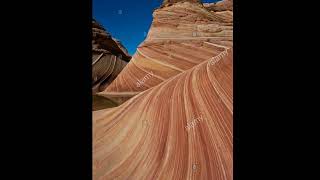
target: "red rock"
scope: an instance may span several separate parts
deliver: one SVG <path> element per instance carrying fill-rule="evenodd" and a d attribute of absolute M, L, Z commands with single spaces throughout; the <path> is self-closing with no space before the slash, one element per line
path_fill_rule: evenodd
<path fill-rule="evenodd" d="M 186 2 L 176 2 L 171 6 L 160 8 L 154 11 L 152 24 L 146 39 L 138 48 L 131 61 L 119 75 L 117 79 L 107 87 L 105 91 L 98 94 L 108 97 L 108 94 L 117 92 L 128 93 L 134 92 L 136 94 L 154 86 L 184 71 L 189 69 L 198 64 L 218 54 L 227 47 L 232 47 L 232 38 L 233 28 L 232 13 L 222 13 L 224 12 L 214 13 L 210 12 L 201 5 L 203 4 Z M 139 86 L 137 83 L 150 72 L 154 72 L 154 76 Z"/>
<path fill-rule="evenodd" d="M 232 18 L 233 14 L 228 11 L 210 12 L 203 5 L 196 2 L 184 2 L 179 1 L 155 10 L 153 22 L 146 39 L 138 48 L 132 59 L 113 82 L 100 94 L 106 96 L 133 96 L 130 100 L 117 107 L 93 112 L 93 179 L 125 179 L 138 180 L 145 179 L 174 180 L 178 179 L 225 180 L 232 180 L 233 170 L 233 62 L 232 40 L 233 24 Z M 141 86 L 136 86 L 138 81 Z"/>
<path fill-rule="evenodd" d="M 232 104 L 233 100 L 232 89 L 232 52 L 230 48 L 227 54 L 213 64 L 208 60 L 150 89 L 139 94 L 118 107 L 94 112 L 93 117 L 93 161 L 97 163 L 93 164 L 93 179 L 129 179 L 133 180 L 148 179 L 157 179 L 161 180 L 176 179 L 231 180 L 233 173 L 233 166 L 232 161 L 233 155 L 232 117 L 233 111 Z M 188 122 L 196 121 L 198 123 L 193 123 L 193 127 L 188 129 Z"/>
<path fill-rule="evenodd" d="M 93 33 L 92 51 L 92 79 L 93 93 L 99 92 L 104 90 L 117 76 L 125 66 L 131 58 L 127 51 L 121 43 L 117 40 L 111 37 L 111 35 L 99 24 L 95 21 L 93 21 L 92 29 Z"/>
<path fill-rule="evenodd" d="M 204 6 L 210 11 L 218 12 L 221 11 L 233 11 L 233 0 L 222 0 L 224 1 L 220 1 L 215 3 L 204 3 Z"/>

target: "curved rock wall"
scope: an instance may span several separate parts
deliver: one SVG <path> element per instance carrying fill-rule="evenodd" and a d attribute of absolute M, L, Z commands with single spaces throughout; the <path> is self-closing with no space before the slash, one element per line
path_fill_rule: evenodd
<path fill-rule="evenodd" d="M 95 21 L 93 21 L 92 29 L 93 33 L 92 52 L 92 84 L 93 94 L 105 90 L 108 85 L 112 82 L 126 65 L 131 58 L 127 51 L 119 41 L 111 37 L 111 35 L 99 24 Z"/>
<path fill-rule="evenodd" d="M 190 2 L 180 1 L 155 10 L 153 22 L 146 39 L 138 48 L 132 59 L 111 84 L 99 95 L 133 97 L 118 107 L 93 112 L 93 179 L 152 180 L 232 180 L 233 170 L 233 55 L 232 47 L 233 17 L 232 11 L 210 11 L 197 2 Z"/>

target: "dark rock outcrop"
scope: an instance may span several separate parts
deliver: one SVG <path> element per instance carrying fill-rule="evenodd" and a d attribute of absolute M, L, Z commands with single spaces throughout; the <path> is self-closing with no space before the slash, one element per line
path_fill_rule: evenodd
<path fill-rule="evenodd" d="M 100 24 L 93 20 L 92 25 L 93 40 L 92 41 L 92 84 L 93 94 L 104 90 L 117 76 L 125 66 L 129 62 L 131 58 L 124 46 L 117 40 L 112 37 Z"/>

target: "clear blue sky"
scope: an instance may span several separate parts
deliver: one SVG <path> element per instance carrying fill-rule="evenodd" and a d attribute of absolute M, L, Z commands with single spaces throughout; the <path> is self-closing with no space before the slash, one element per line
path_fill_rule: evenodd
<path fill-rule="evenodd" d="M 154 9 L 158 7 L 162 4 L 162 0 L 93 0 L 93 17 L 101 24 L 102 24 L 113 37 L 121 41 L 122 43 L 128 50 L 131 55 L 135 53 L 137 46 L 144 40 L 147 33 L 152 22 L 152 13 Z M 203 0 L 203 2 L 215 2 L 219 0 Z"/>

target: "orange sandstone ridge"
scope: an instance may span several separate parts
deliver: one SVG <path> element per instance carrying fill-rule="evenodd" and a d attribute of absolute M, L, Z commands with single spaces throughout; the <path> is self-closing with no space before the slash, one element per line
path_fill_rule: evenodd
<path fill-rule="evenodd" d="M 208 11 L 201 4 L 184 2 L 176 3 L 171 6 L 161 8 L 154 11 L 152 24 L 146 39 L 138 48 L 132 59 L 119 75 L 100 95 L 108 97 L 109 94 L 120 94 L 135 95 L 164 81 L 216 55 L 228 47 L 232 47 L 232 38 L 233 28 L 232 11 L 224 13 L 222 12 L 217 13 Z M 153 77 L 143 81 L 144 78 L 153 72 Z"/>
<path fill-rule="evenodd" d="M 220 1 L 215 3 L 204 3 L 205 8 L 209 10 L 210 11 L 218 12 L 225 11 L 233 11 L 233 0 L 222 0 L 224 1 Z"/>
<path fill-rule="evenodd" d="M 201 3 L 201 1 L 199 0 L 164 0 L 162 4 L 162 6 L 171 5 L 178 2 L 188 2 L 197 3 Z"/>
<path fill-rule="evenodd" d="M 118 107 L 93 112 L 93 179 L 166 180 L 213 180 L 231 180 L 233 172 L 233 64 L 232 38 L 233 26 L 232 11 L 210 11 L 204 6 L 196 2 L 182 1 L 168 6 L 164 6 L 154 11 L 152 25 L 146 39 L 138 48 L 132 59 L 124 68 L 117 77 L 100 95 L 106 96 L 133 97 Z"/>
<path fill-rule="evenodd" d="M 233 112 L 232 103 L 232 52 L 230 48 L 228 54 L 215 63 L 206 61 L 176 76 L 172 79 L 140 94 L 118 107 L 94 112 L 93 117 L 93 179 L 158 179 L 165 180 L 169 179 L 182 180 L 186 179 L 223 180 L 232 180 L 232 141 L 232 116 Z"/>

